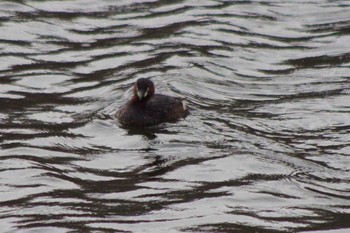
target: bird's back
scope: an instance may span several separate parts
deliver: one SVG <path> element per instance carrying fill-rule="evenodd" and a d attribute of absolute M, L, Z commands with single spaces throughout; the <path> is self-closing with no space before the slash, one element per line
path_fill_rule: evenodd
<path fill-rule="evenodd" d="M 168 122 L 175 121 L 188 115 L 188 110 L 186 106 L 181 98 L 168 96 L 159 94 L 155 94 L 148 99 L 144 101 L 136 102 L 130 101 L 123 106 L 117 111 L 116 116 L 121 123 L 125 125 L 136 126 L 146 126 L 155 125 L 164 122 Z"/>

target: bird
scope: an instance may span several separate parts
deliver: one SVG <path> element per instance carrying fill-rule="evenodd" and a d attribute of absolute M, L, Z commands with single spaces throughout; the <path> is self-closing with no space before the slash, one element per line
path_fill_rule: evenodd
<path fill-rule="evenodd" d="M 125 126 L 138 127 L 144 127 L 156 125 L 166 122 L 175 122 L 182 118 L 185 118 L 189 113 L 189 111 L 186 102 L 183 98 L 175 97 L 170 96 L 161 94 L 155 94 L 155 88 L 154 84 L 150 79 L 146 78 L 140 78 L 133 84 L 133 94 L 132 98 L 118 109 L 115 115 L 118 120 L 121 124 Z"/>

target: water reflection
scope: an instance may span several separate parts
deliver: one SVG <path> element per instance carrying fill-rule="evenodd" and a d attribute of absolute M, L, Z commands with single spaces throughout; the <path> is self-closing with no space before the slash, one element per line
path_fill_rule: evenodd
<path fill-rule="evenodd" d="M 11 232 L 45 231 L 60 232 L 75 231 L 148 232 L 219 232 L 348 230 L 349 206 L 349 99 L 349 50 L 348 46 L 349 6 L 347 1 L 301 1 L 295 2 L 227 1 L 119 1 L 99 0 L 33 1 L 0 2 L 0 103 L 0 156 L 1 190 L 0 194 L 1 230 Z M 132 83 L 140 77 L 151 78 L 156 84 L 157 92 L 186 98 L 191 108 L 191 114 L 183 121 L 143 129 L 122 127 L 114 119 L 115 110 L 131 97 Z"/>

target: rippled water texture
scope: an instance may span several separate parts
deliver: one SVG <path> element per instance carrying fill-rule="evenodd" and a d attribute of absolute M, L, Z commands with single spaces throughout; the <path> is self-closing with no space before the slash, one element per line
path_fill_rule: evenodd
<path fill-rule="evenodd" d="M 0 2 L 0 225 L 2 232 L 235 232 L 350 232 L 350 1 L 338 0 L 201 1 L 109 0 L 18 0 Z M 130 98 L 133 82 L 139 77 L 150 78 L 156 83 L 157 92 L 187 98 L 192 114 L 184 120 L 144 129 L 123 128 L 114 118 L 115 110 Z"/>

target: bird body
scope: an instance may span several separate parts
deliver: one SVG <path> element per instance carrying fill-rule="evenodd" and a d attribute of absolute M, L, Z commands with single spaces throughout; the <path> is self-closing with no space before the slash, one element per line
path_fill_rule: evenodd
<path fill-rule="evenodd" d="M 136 81 L 134 85 L 134 95 L 130 101 L 125 104 L 117 111 L 116 116 L 120 123 L 127 126 L 132 126 L 141 127 L 155 125 L 159 124 L 163 122 L 173 122 L 178 120 L 187 116 L 189 112 L 185 102 L 182 98 L 169 96 L 160 94 L 155 94 L 155 90 L 153 82 L 150 80 L 141 78 Z"/>

